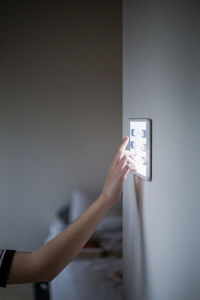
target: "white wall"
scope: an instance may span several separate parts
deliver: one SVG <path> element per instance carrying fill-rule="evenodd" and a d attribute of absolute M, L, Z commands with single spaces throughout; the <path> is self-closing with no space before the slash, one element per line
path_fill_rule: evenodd
<path fill-rule="evenodd" d="M 16 6 L 8 6 L 1 9 L 0 97 L 0 189 L 1 193 L 0 226 L 0 247 L 6 247 L 24 250 L 31 250 L 40 245 L 47 234 L 47 229 L 57 209 L 68 201 L 70 191 L 74 188 L 82 188 L 101 191 L 110 162 L 121 139 L 121 1 L 110 1 L 102 0 L 97 2 L 89 1 L 75 1 L 55 2 L 47 5 L 32 3 L 21 4 L 16 1 Z"/>
<path fill-rule="evenodd" d="M 128 177 L 124 193 L 123 205 L 124 213 L 124 276 L 125 300 L 200 300 L 200 287 L 199 283 L 200 273 L 200 230 L 199 213 L 200 209 L 199 184 L 199 172 L 200 168 L 199 157 L 200 104 L 199 97 L 200 89 L 199 85 L 200 73 L 200 32 L 199 5 L 193 1 L 138 1 L 124 0 L 123 31 L 123 60 L 124 64 L 123 77 L 123 131 L 124 135 L 128 133 L 128 117 L 147 117 L 153 120 L 153 173 L 152 182 L 145 182 L 139 181 L 135 183 L 131 174 Z"/>

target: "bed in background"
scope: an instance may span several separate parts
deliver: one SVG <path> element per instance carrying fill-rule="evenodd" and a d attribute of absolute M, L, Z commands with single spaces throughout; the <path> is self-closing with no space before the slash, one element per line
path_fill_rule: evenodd
<path fill-rule="evenodd" d="M 49 284 L 49 292 L 51 300 L 68 300 L 66 299 L 83 300 L 89 299 L 98 300 L 108 300 L 113 299 L 118 300 L 122 300 L 122 221 L 121 204 L 119 204 L 111 209 L 107 216 L 103 220 L 87 244 L 76 258 Z M 84 191 L 80 191 L 76 190 L 71 193 L 71 197 L 69 205 L 63 208 L 59 211 L 58 216 L 49 228 L 49 234 L 46 241 L 51 239 L 58 234 L 70 224 L 86 210 L 92 202 L 96 199 L 98 195 Z"/>

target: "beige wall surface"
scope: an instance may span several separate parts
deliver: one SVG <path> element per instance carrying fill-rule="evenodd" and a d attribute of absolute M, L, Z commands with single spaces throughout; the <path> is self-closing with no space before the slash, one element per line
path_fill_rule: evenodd
<path fill-rule="evenodd" d="M 109 164 L 121 138 L 121 1 L 110 1 L 57 1 L 53 4 L 31 3 L 7 5 L 1 9 L 0 16 L 1 34 L 0 57 L 0 196 L 0 248 L 5 247 L 26 250 L 32 250 L 41 244 L 47 233 L 48 226 L 53 219 L 57 209 L 68 201 L 70 191 L 75 188 L 83 188 L 95 191 L 102 188 Z"/>

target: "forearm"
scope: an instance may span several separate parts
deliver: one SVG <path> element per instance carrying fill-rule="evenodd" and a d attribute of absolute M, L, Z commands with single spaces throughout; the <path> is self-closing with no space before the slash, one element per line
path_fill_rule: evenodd
<path fill-rule="evenodd" d="M 31 253 L 16 253 L 14 257 L 9 276 L 8 283 L 16 283 L 38 281 L 49 281 L 53 279 L 79 252 L 88 240 L 104 216 L 112 205 L 106 197 L 101 194 L 98 198 L 76 221 L 66 228 L 63 232 L 53 239 L 48 242 L 38 249 Z M 23 270 L 23 265 L 19 265 L 18 261 L 22 259 L 22 254 L 25 260 L 24 266 L 25 270 Z"/>
<path fill-rule="evenodd" d="M 121 144 L 115 157 L 114 158 L 109 170 L 102 193 L 96 201 L 72 224 L 59 235 L 38 249 L 31 253 L 19 252 L 15 253 L 11 266 L 7 283 L 19 283 L 45 281 L 50 281 L 72 260 L 74 256 L 78 254 L 81 249 L 88 240 L 102 219 L 108 211 L 110 207 L 119 201 L 121 197 L 125 180 L 130 167 L 129 164 L 133 163 L 134 159 L 129 151 L 125 150 L 128 142 L 128 137 L 126 137 Z"/>
<path fill-rule="evenodd" d="M 48 276 L 47 277 L 47 281 L 52 280 L 79 252 L 91 236 L 95 229 L 107 212 L 110 206 L 108 201 L 101 195 L 79 218 L 60 234 L 52 240 L 45 244 L 40 248 L 33 253 L 33 258 L 38 265 L 44 272 L 44 277 Z"/>

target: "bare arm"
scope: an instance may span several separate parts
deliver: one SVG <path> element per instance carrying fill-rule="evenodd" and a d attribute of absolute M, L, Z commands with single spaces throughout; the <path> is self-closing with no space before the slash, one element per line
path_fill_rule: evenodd
<path fill-rule="evenodd" d="M 129 151 L 125 151 L 128 141 L 127 136 L 123 141 L 110 167 L 102 193 L 100 195 L 97 199 L 79 218 L 56 237 L 33 252 L 32 253 L 24 252 L 16 252 L 13 259 L 8 279 L 8 284 L 16 283 L 37 282 L 49 282 L 59 274 L 63 269 L 79 252 L 88 240 L 98 225 L 111 207 L 120 200 L 126 176 L 130 167 L 129 164 L 133 164 L 133 159 Z"/>

